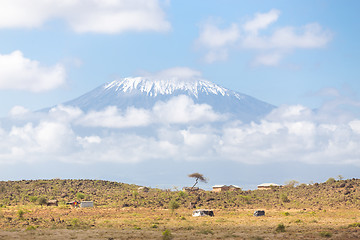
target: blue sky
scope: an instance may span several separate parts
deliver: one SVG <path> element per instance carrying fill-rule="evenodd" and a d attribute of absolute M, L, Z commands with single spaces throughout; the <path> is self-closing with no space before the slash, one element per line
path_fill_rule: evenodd
<path fill-rule="evenodd" d="M 30 26 L 26 24 L 37 14 L 36 5 L 41 6 L 41 0 L 28 7 L 29 16 L 22 16 L 18 8 L 22 7 L 22 1 L 14 1 L 13 15 L 23 19 L 17 24 L 11 24 L 14 19 L 4 17 L 0 18 L 0 54 L 8 55 L 15 51 L 21 51 L 24 58 L 33 61 L 38 61 L 40 66 L 52 68 L 57 64 L 62 65 L 64 73 L 60 84 L 54 84 L 45 90 L 29 91 L 29 87 L 19 90 L 18 87 L 1 84 L 0 89 L 3 101 L 0 107 L 0 115 L 5 117 L 14 105 L 20 105 L 33 110 L 60 103 L 78 96 L 105 82 L 110 81 L 117 77 L 135 76 L 143 72 L 156 72 L 178 66 L 187 67 L 201 72 L 204 78 L 231 89 L 248 94 L 278 106 L 284 104 L 301 104 L 314 108 L 320 106 L 322 99 L 317 93 L 327 88 L 335 88 L 343 94 L 350 94 L 357 99 L 360 89 L 358 76 L 360 29 L 357 13 L 360 4 L 356 1 L 348 1 L 346 5 L 336 1 L 209 1 L 153 1 L 157 5 L 156 14 L 163 14 L 157 25 L 139 30 L 134 26 L 109 32 L 99 30 L 78 32 L 71 25 L 72 18 L 62 13 L 52 13 L 52 6 L 42 6 L 45 11 L 51 12 L 37 23 Z M 258 32 L 260 36 L 269 37 L 278 29 L 292 27 L 300 37 L 303 33 L 303 27 L 309 24 L 317 24 L 320 28 L 318 35 L 327 32 L 328 36 L 324 43 L 317 46 L 300 47 L 292 46 L 287 49 L 274 49 L 264 50 L 265 54 L 273 54 L 278 51 L 286 51 L 276 64 L 254 64 L 255 59 L 263 52 L 257 48 L 241 47 L 241 40 L 231 40 L 219 47 L 220 51 L 226 51 L 227 56 L 211 62 L 206 62 L 206 54 L 213 49 L 198 41 L 205 25 L 214 26 L 221 31 L 225 31 L 235 24 L 241 35 L 245 34 L 241 29 L 245 23 L 254 19 L 257 14 L 266 14 L 273 10 L 277 11 L 277 19 Z M 2 76 L 1 82 L 12 81 L 10 76 Z M 70 9 L 77 15 L 76 7 L 80 6 L 75 4 Z M 27 81 L 36 85 L 36 81 L 30 78 Z M 161 28 L 161 24 L 167 25 Z"/>
<path fill-rule="evenodd" d="M 126 135 L 124 144 L 143 144 L 144 149 L 149 149 L 167 141 L 171 145 L 173 139 L 163 139 L 161 134 L 183 134 L 185 144 L 176 147 L 199 153 L 204 146 L 194 149 L 187 149 L 185 137 L 202 139 L 218 148 L 217 139 L 227 142 L 231 151 L 212 156 L 229 160 L 227 170 L 243 169 L 243 177 L 228 178 L 228 184 L 241 184 L 233 181 L 245 181 L 250 189 L 256 182 L 269 180 L 281 182 L 297 176 L 300 181 L 320 180 L 338 174 L 354 178 L 359 167 L 360 111 L 359 50 L 360 36 L 359 1 L 339 1 L 305 0 L 298 1 L 178 0 L 54 0 L 50 3 L 44 0 L 0 0 L 0 117 L 21 118 L 18 122 L 10 123 L 6 120 L 0 121 L 0 161 L 3 179 L 60 177 L 56 169 L 66 169 L 68 162 L 89 156 L 92 167 L 80 173 L 73 170 L 61 177 L 104 178 L 117 179 L 113 163 L 122 169 L 123 178 L 131 182 L 142 183 L 140 174 L 137 179 L 125 170 L 122 160 L 113 162 L 107 167 L 95 159 L 92 144 L 114 143 L 113 136 L 82 135 L 76 132 L 77 123 L 85 120 L 87 115 L 78 109 L 55 108 L 47 115 L 39 116 L 30 112 L 71 100 L 105 83 L 120 77 L 138 76 L 157 73 L 169 69 L 174 69 L 201 74 L 203 78 L 230 89 L 246 94 L 280 107 L 258 124 L 242 125 L 230 124 L 218 131 L 210 129 L 206 134 L 203 129 L 192 126 L 175 133 L 165 128 L 159 130 L 159 135 L 149 139 L 140 136 Z M 50 156 L 55 159 L 46 171 L 32 175 L 25 170 L 34 162 L 40 163 Z M 252 171 L 266 173 L 269 163 L 285 163 L 283 168 L 276 167 L 278 177 L 252 178 Z M 146 152 L 123 156 L 135 159 L 132 168 L 135 173 L 138 159 L 144 159 L 144 164 L 149 164 Z M 199 162 L 193 164 L 176 161 L 185 177 L 191 166 L 201 166 Z M 110 154 L 117 147 L 104 144 L 97 147 Z M 213 171 L 220 166 L 212 161 L 206 171 Z M 127 120 L 127 115 L 114 111 L 114 117 Z M 235 145 L 234 140 L 251 139 L 244 145 Z M 291 173 L 292 163 L 298 166 L 298 172 Z M 233 160 L 234 156 L 244 156 L 245 161 Z M 258 169 L 252 165 L 251 159 L 262 167 Z M 20 175 L 18 167 L 25 162 Z M 312 178 L 305 170 L 311 168 Z M 216 173 L 212 179 L 222 179 Z M 78 147 L 75 151 L 71 143 Z"/>

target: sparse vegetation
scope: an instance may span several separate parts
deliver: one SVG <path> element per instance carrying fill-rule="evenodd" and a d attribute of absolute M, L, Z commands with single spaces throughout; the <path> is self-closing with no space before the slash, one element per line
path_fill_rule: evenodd
<path fill-rule="evenodd" d="M 162 232 L 162 239 L 165 240 L 169 240 L 173 239 L 173 237 L 170 230 L 166 229 L 166 230 Z"/>
<path fill-rule="evenodd" d="M 191 173 L 193 174 L 189 174 L 188 177 L 195 178 L 195 182 L 191 189 L 193 189 L 197 184 L 199 180 L 202 182 L 206 183 L 207 181 L 207 179 L 202 175 L 204 174 L 196 173 Z"/>
<path fill-rule="evenodd" d="M 285 225 L 281 223 L 279 224 L 278 224 L 275 230 L 277 232 L 285 232 Z"/>
<path fill-rule="evenodd" d="M 329 232 L 320 232 L 320 236 L 323 237 L 327 237 L 328 238 L 332 236 L 333 235 Z"/>
<path fill-rule="evenodd" d="M 173 214 L 175 210 L 179 208 L 179 203 L 174 199 L 172 200 L 171 200 L 169 204 L 169 208 L 171 209 L 172 214 Z"/>
<path fill-rule="evenodd" d="M 142 239 L 158 239 L 167 228 L 170 232 L 171 237 L 181 239 L 224 239 L 228 238 L 251 239 L 299 239 L 302 234 L 304 239 L 332 238 L 337 239 L 360 238 L 360 231 L 356 230 L 360 225 L 358 216 L 360 212 L 360 180 L 356 179 L 341 180 L 332 182 L 316 183 L 310 185 L 302 184 L 292 187 L 280 187 L 267 190 L 214 192 L 207 191 L 185 192 L 176 189 L 172 191 L 150 188 L 148 192 L 137 191 L 139 186 L 107 181 L 94 180 L 67 180 L 54 179 L 50 180 L 25 181 L 0 181 L 0 188 L 4 186 L 5 192 L 0 194 L 0 239 L 4 231 L 26 234 L 31 237 L 22 239 L 35 239 L 48 230 L 52 229 L 60 232 L 92 229 L 91 233 L 97 232 L 105 234 L 94 238 L 107 239 L 112 238 L 117 240 L 119 235 L 129 238 Z M 93 200 L 96 204 L 94 208 L 82 209 L 74 209 L 65 204 L 78 198 L 78 193 L 84 194 L 84 199 Z M 189 206 L 190 202 L 194 208 L 214 209 L 215 217 L 193 218 Z M 59 207 L 41 207 L 35 203 L 40 204 L 41 199 L 55 199 L 59 201 Z M 252 216 L 254 209 L 262 209 L 266 211 L 266 218 L 256 218 Z M 110 229 L 118 234 L 107 234 L 102 232 Z M 169 212 L 176 209 L 176 214 L 170 217 Z M 62 239 L 72 239 L 71 235 Z M 172 209 L 172 204 L 179 206 Z M 273 222 L 284 222 L 278 225 Z M 37 229 L 42 231 L 28 231 Z M 283 201 L 286 197 L 289 201 Z"/>
<path fill-rule="evenodd" d="M 42 196 L 43 197 L 38 198 L 38 204 L 42 206 L 46 204 L 47 203 L 47 199 L 46 198 Z"/>

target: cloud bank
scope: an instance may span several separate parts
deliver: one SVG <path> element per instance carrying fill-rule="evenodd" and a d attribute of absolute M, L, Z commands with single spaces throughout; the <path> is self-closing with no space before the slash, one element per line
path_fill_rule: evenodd
<path fill-rule="evenodd" d="M 70 26 L 73 31 L 80 33 L 90 32 L 112 34 L 127 31 L 168 31 L 170 28 L 170 23 L 165 20 L 165 15 L 158 0 L 102 0 L 104 1 L 94 0 L 85 1 L 79 0 L 55 0 L 51 1 L 37 0 L 28 1 L 26 0 L 13 0 L 11 1 L 2 1 L 0 11 L 0 28 L 38 28 L 44 25 L 45 23 L 55 19 L 62 19 Z"/>
<path fill-rule="evenodd" d="M 9 54 L 0 55 L 0 89 L 8 89 L 25 90 L 35 92 L 40 92 L 50 90 L 58 87 L 65 83 L 66 75 L 65 68 L 61 64 L 57 64 L 49 67 L 41 65 L 38 61 L 30 59 L 24 57 L 22 51 L 15 51 Z"/>
<path fill-rule="evenodd" d="M 201 25 L 198 39 L 196 41 L 196 45 L 205 51 L 205 61 L 209 63 L 217 61 L 226 60 L 230 51 L 250 50 L 255 52 L 255 57 L 252 63 L 256 65 L 276 66 L 287 55 L 297 49 L 306 49 L 323 48 L 332 40 L 332 34 L 329 30 L 324 30 L 322 26 L 318 23 L 310 23 L 300 27 L 287 26 L 273 29 L 269 29 L 269 26 L 277 21 L 280 15 L 280 10 L 273 9 L 266 13 L 256 13 L 254 17 L 242 24 L 231 23 L 229 27 L 221 27 L 216 23 L 209 21 Z"/>
<path fill-rule="evenodd" d="M 58 106 L 45 113 L 32 113 L 18 106 L 11 111 L 13 124 L 9 127 L 0 127 L 0 164 L 18 163 L 25 161 L 31 162 L 50 161 L 93 163 L 105 162 L 120 163 L 134 163 L 163 160 L 182 161 L 231 161 L 248 164 L 290 163 L 350 165 L 360 166 L 360 119 L 351 113 L 344 117 L 333 115 L 325 109 L 312 110 L 300 105 L 282 106 L 276 109 L 258 123 L 244 124 L 235 119 L 230 119 L 215 112 L 207 104 L 196 104 L 187 96 L 178 96 L 166 102 L 159 102 L 151 109 L 143 109 L 129 108 L 125 111 L 121 111 L 115 107 L 109 107 L 101 111 L 84 112 L 77 108 L 66 106 Z"/>

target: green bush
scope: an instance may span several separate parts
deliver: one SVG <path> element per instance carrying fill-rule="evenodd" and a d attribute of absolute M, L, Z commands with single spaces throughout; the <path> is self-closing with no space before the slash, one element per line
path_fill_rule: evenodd
<path fill-rule="evenodd" d="M 37 201 L 38 197 L 36 196 L 30 196 L 29 198 L 30 202 L 35 203 Z"/>
<path fill-rule="evenodd" d="M 42 206 L 47 203 L 47 199 L 46 198 L 42 196 L 43 197 L 39 197 L 38 200 L 38 204 Z"/>
<path fill-rule="evenodd" d="M 283 192 L 280 196 L 281 201 L 284 202 L 290 202 L 290 200 L 289 200 L 287 195 L 284 193 Z"/>
<path fill-rule="evenodd" d="M 76 198 L 78 199 L 82 199 L 81 200 L 85 198 L 85 194 L 79 192 L 79 193 L 76 194 Z"/>
<path fill-rule="evenodd" d="M 356 223 L 349 224 L 348 228 L 349 227 L 360 227 L 360 223 L 356 222 Z"/>
<path fill-rule="evenodd" d="M 278 225 L 275 230 L 277 232 L 285 232 L 285 225 L 281 223 L 279 224 Z"/>
<path fill-rule="evenodd" d="M 291 214 L 288 212 L 284 212 L 283 215 L 285 216 L 289 216 Z"/>
<path fill-rule="evenodd" d="M 25 212 L 24 211 L 20 209 L 21 210 L 18 210 L 17 214 L 19 219 L 23 219 L 23 216 Z"/>
<path fill-rule="evenodd" d="M 320 232 L 320 236 L 323 237 L 331 237 L 332 235 L 332 233 L 328 232 Z"/>
<path fill-rule="evenodd" d="M 179 208 L 179 203 L 175 200 L 171 200 L 169 203 L 169 208 L 171 209 L 172 213 L 172 215 L 174 211 Z"/>
<path fill-rule="evenodd" d="M 26 231 L 30 231 L 38 229 L 34 226 L 30 225 L 26 228 Z"/>
<path fill-rule="evenodd" d="M 328 183 L 334 183 L 336 180 L 334 178 L 330 178 L 325 182 Z"/>
<path fill-rule="evenodd" d="M 173 237 L 170 230 L 166 229 L 166 230 L 162 232 L 162 239 L 165 240 L 169 240 L 173 239 Z"/>

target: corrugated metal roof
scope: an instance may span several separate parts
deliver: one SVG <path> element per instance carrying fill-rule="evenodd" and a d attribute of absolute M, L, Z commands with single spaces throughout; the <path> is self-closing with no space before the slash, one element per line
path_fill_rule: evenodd
<path fill-rule="evenodd" d="M 213 188 L 220 188 L 225 186 L 227 185 L 214 185 Z"/>

